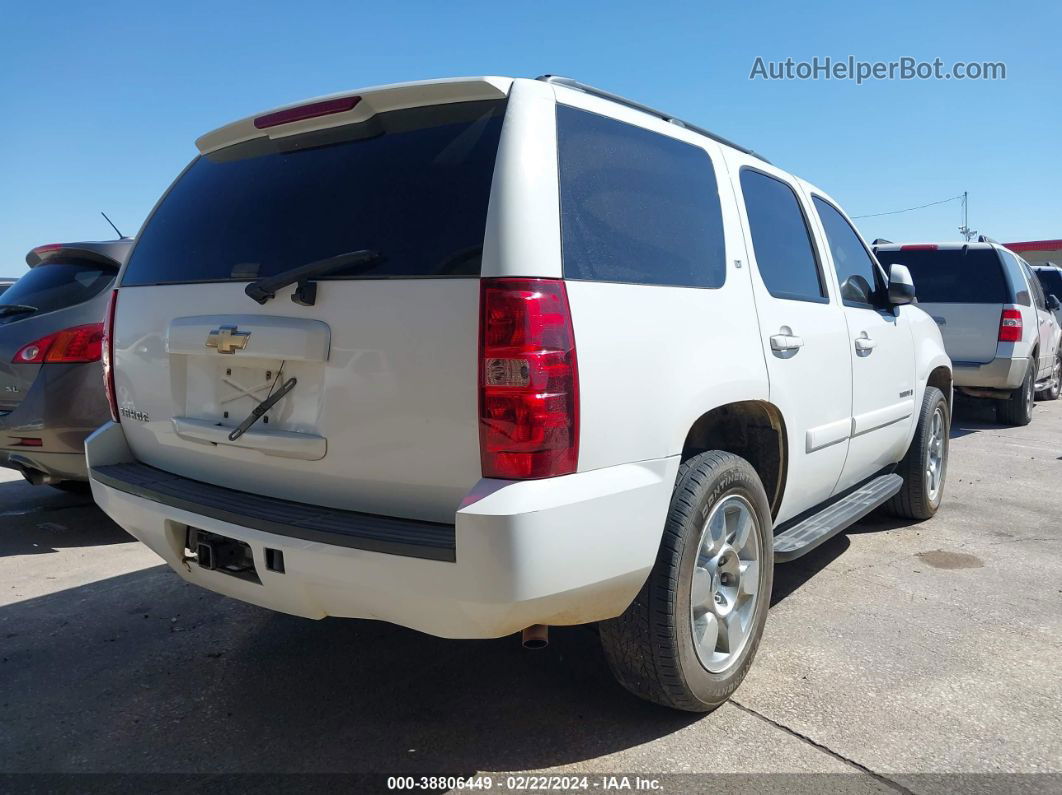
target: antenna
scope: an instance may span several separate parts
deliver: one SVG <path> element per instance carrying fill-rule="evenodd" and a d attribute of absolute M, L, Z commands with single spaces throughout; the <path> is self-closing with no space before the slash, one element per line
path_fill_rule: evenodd
<path fill-rule="evenodd" d="M 106 214 L 104 211 L 100 211 L 101 214 L 107 222 L 115 231 L 119 238 L 123 238 L 124 237 L 121 233 L 117 227 Z"/>

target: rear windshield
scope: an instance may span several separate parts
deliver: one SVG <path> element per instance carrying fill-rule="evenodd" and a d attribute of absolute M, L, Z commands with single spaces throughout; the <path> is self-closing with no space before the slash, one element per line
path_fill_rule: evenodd
<path fill-rule="evenodd" d="M 378 278 L 478 276 L 488 203 L 505 101 L 484 101 L 440 105 L 381 113 L 362 123 L 273 141 L 262 137 L 197 158 L 168 192 L 142 231 L 122 280 L 123 286 L 186 282 L 247 281 L 348 252 L 369 249 L 382 255 L 368 265 L 353 266 L 321 278 Z"/>
<path fill-rule="evenodd" d="M 953 249 L 949 250 L 895 250 L 877 251 L 876 256 L 887 271 L 891 264 L 901 264 L 907 266 L 913 278 L 917 300 L 923 303 L 1005 303 L 1009 301 L 1007 286 L 998 254 L 992 249 Z"/>
<path fill-rule="evenodd" d="M 50 261 L 33 268 L 10 287 L 0 294 L 0 323 L 69 307 L 87 301 L 109 287 L 117 274 L 117 269 L 99 264 Z"/>
<path fill-rule="evenodd" d="M 1062 301 L 1062 270 L 1036 270 L 1035 273 L 1046 295 L 1054 295 Z"/>

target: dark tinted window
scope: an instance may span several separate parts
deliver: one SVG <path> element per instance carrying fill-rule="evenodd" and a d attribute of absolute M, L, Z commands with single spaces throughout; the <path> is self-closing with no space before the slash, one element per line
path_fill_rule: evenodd
<path fill-rule="evenodd" d="M 743 168 L 740 178 L 758 270 L 769 292 L 775 297 L 791 299 L 825 301 L 827 294 L 823 284 L 809 229 L 795 193 L 786 183 L 757 171 Z"/>
<path fill-rule="evenodd" d="M 945 250 L 878 250 L 877 257 L 884 267 L 897 263 L 907 266 L 913 278 L 917 300 L 924 303 L 1006 303 L 1008 291 L 1000 260 L 993 249 L 949 249 Z"/>
<path fill-rule="evenodd" d="M 832 205 L 818 197 L 812 198 L 825 231 L 838 279 L 842 300 L 847 303 L 874 304 L 880 296 L 882 282 L 876 264 L 854 230 L 841 213 Z"/>
<path fill-rule="evenodd" d="M 36 308 L 35 314 L 53 311 L 75 305 L 88 300 L 110 286 L 117 274 L 117 269 L 95 264 L 49 262 L 34 267 L 14 284 L 0 295 L 0 322 L 5 318 L 22 318 L 28 316 L 29 312 L 15 314 L 2 308 L 5 306 L 22 305 Z"/>
<path fill-rule="evenodd" d="M 1050 295 L 1054 295 L 1062 301 L 1062 270 L 1037 270 L 1035 273 L 1045 294 Z"/>
<path fill-rule="evenodd" d="M 493 101 L 442 105 L 381 113 L 362 123 L 284 139 L 257 139 L 198 158 L 173 186 L 143 230 L 122 280 L 125 286 L 184 281 L 250 280 L 346 252 L 370 248 L 383 256 L 369 265 L 338 272 L 327 278 L 358 277 L 478 276 L 488 202 L 504 105 Z"/>
<path fill-rule="evenodd" d="M 1046 297 L 1042 288 L 1038 280 L 1035 276 L 1030 266 L 1023 259 L 1019 259 L 1022 270 L 1029 284 L 1035 305 L 1040 309 L 1046 310 Z"/>
<path fill-rule="evenodd" d="M 559 105 L 557 111 L 563 265 L 565 278 L 692 287 L 720 287 L 725 279 L 725 253 L 718 187 L 711 161 L 704 149 L 593 113 Z"/>

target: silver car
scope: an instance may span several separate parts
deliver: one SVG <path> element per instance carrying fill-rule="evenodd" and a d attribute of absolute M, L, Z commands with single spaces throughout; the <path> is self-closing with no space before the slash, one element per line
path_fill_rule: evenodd
<path fill-rule="evenodd" d="M 131 246 L 131 239 L 51 245 L 34 248 L 25 258 L 31 270 L 0 295 L 0 466 L 18 469 L 29 482 L 71 489 L 82 487 L 87 478 L 84 453 L 84 438 L 109 418 L 100 357 L 104 315 L 113 281 Z"/>

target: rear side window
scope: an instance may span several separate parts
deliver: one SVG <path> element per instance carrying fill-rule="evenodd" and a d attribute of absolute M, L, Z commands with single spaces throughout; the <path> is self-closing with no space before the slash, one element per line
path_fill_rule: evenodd
<path fill-rule="evenodd" d="M 1019 262 L 1022 270 L 1029 285 L 1036 307 L 1042 310 L 1046 310 L 1046 297 L 1042 288 L 1038 280 L 1035 276 L 1031 268 L 1025 260 L 1019 258 Z"/>
<path fill-rule="evenodd" d="M 911 272 L 918 301 L 922 303 L 981 303 L 1000 304 L 1008 302 L 1008 289 L 998 255 L 993 249 L 940 249 L 936 250 L 880 250 L 876 252 L 879 261 L 886 269 L 893 264 L 904 264 Z"/>
<path fill-rule="evenodd" d="M 338 271 L 323 278 L 377 278 L 478 276 L 494 165 L 505 106 L 503 100 L 440 105 L 380 113 L 362 123 L 276 140 L 258 138 L 197 158 L 171 188 L 142 231 L 123 277 L 123 285 L 240 280 L 247 281 L 348 252 L 371 248 L 382 256 L 368 265 Z"/>
<path fill-rule="evenodd" d="M 793 189 L 784 182 L 761 172 L 742 168 L 740 180 L 747 212 L 757 267 L 767 289 L 772 296 L 787 299 L 826 302 L 827 296 L 806 219 Z"/>
<path fill-rule="evenodd" d="M 703 149 L 651 131 L 568 106 L 557 105 L 557 122 L 563 266 L 566 279 L 709 288 L 718 288 L 725 282 L 725 252 L 718 186 L 710 157 Z"/>
<path fill-rule="evenodd" d="M 1054 296 L 1062 301 L 1062 271 L 1058 270 L 1037 270 L 1035 273 L 1045 294 Z"/>
<path fill-rule="evenodd" d="M 5 316 L 23 318 L 30 312 L 15 314 L 9 310 L 5 311 L 2 307 L 18 305 L 35 308 L 34 314 L 50 312 L 85 302 L 109 287 L 117 275 L 117 269 L 93 263 L 57 262 L 50 261 L 33 268 L 0 295 L 0 319 Z"/>
<path fill-rule="evenodd" d="M 816 196 L 813 202 L 824 228 L 838 279 L 842 301 L 847 304 L 874 305 L 881 295 L 882 280 L 877 265 L 850 224 L 838 210 L 828 202 Z"/>

